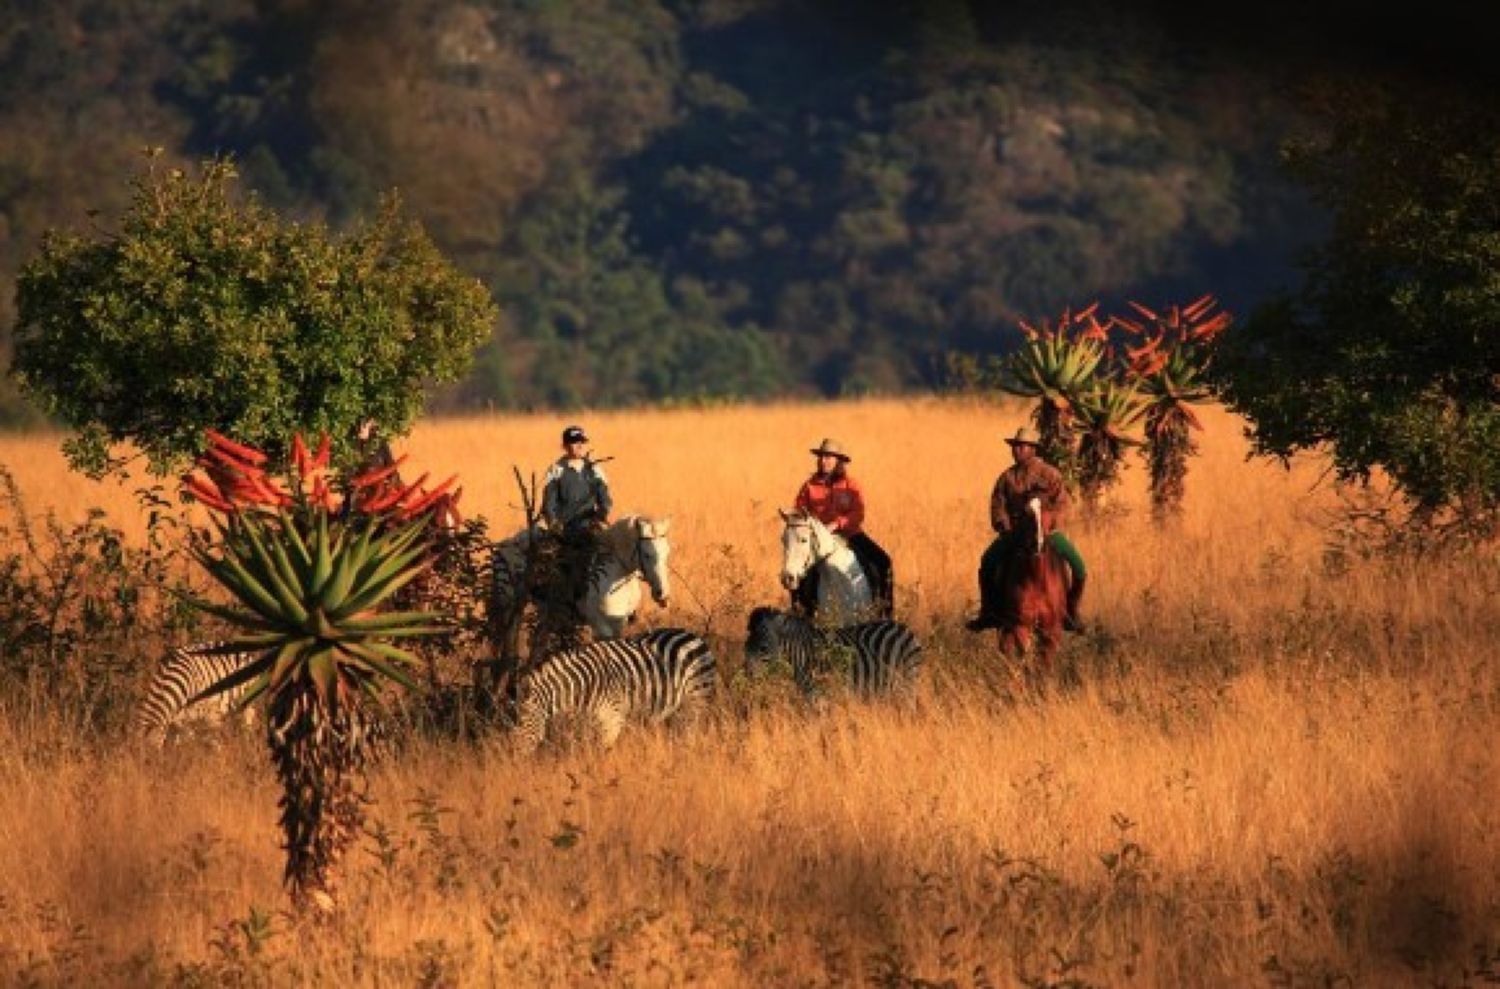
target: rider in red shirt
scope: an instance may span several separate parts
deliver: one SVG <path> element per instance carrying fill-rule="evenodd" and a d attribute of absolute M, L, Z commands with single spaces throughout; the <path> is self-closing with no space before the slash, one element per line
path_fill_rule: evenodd
<path fill-rule="evenodd" d="M 893 613 L 893 578 L 890 558 L 880 546 L 863 531 L 865 508 L 862 492 L 857 482 L 847 473 L 846 466 L 850 459 L 839 440 L 824 439 L 818 448 L 809 451 L 817 458 L 817 470 L 802 485 L 796 498 L 796 506 L 816 517 L 847 542 L 859 561 L 871 585 L 872 595 L 879 617 L 890 618 Z M 817 568 L 807 575 L 793 592 L 793 607 L 808 615 L 815 613 L 817 598 Z"/>

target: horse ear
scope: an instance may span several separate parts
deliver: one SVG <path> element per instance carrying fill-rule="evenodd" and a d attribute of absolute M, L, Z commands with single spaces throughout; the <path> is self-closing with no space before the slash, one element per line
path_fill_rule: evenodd
<path fill-rule="evenodd" d="M 789 522 L 793 519 L 793 514 L 787 510 L 778 507 L 778 513 L 784 522 Z"/>
<path fill-rule="evenodd" d="M 671 517 L 667 516 L 659 520 L 655 523 L 655 529 L 658 537 L 665 537 L 669 532 L 671 525 Z"/>

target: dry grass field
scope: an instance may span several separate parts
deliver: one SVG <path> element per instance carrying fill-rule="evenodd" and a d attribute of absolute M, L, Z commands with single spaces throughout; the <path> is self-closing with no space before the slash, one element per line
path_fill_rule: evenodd
<path fill-rule="evenodd" d="M 645 622 L 708 629 L 728 683 L 718 722 L 693 734 L 627 734 L 615 749 L 514 758 L 503 739 L 417 742 L 386 763 L 373 778 L 370 836 L 351 861 L 342 916 L 324 927 L 304 926 L 284 913 L 271 774 L 254 737 L 138 755 L 114 737 L 72 739 L 65 712 L 5 706 L 0 738 L 0 983 L 45 985 L 1202 986 L 1456 986 L 1500 983 L 1500 603 L 1494 551 L 1433 561 L 1329 555 L 1326 530 L 1338 501 L 1312 462 L 1291 469 L 1246 459 L 1238 420 L 1210 411 L 1180 524 L 1153 527 L 1138 464 L 1106 516 L 1068 526 L 1094 572 L 1086 605 L 1095 630 L 1069 639 L 1063 658 L 1070 674 L 1031 696 L 1014 697 L 992 641 L 960 630 L 974 602 L 973 569 L 987 537 L 987 493 L 1025 410 L 961 400 L 918 399 L 598 414 L 585 417 L 621 507 L 674 517 L 674 599 L 665 613 L 646 605 Z M 927 642 L 928 678 L 914 704 L 805 708 L 784 688 L 736 677 L 748 610 L 779 601 L 776 506 L 789 503 L 823 435 L 844 439 L 869 500 L 869 528 L 896 560 L 899 610 Z M 560 418 L 521 416 L 424 422 L 400 449 L 436 478 L 462 473 L 465 510 L 485 514 L 498 534 L 520 523 L 511 464 L 539 472 L 555 451 Z M 67 520 L 98 504 L 131 533 L 143 529 L 128 487 L 85 484 L 64 471 L 54 436 L 0 440 L 0 454 L 35 511 L 49 505 Z"/>

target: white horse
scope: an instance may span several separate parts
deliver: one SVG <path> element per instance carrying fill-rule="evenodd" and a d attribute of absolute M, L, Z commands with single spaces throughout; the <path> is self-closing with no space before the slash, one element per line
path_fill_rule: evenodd
<path fill-rule="evenodd" d="M 787 590 L 795 588 L 814 567 L 818 567 L 818 613 L 820 618 L 843 624 L 872 617 L 875 609 L 871 584 L 853 552 L 843 538 L 833 533 L 817 518 L 799 509 L 779 511 L 785 525 L 782 536 L 783 556 L 780 580 Z"/>
<path fill-rule="evenodd" d="M 638 577 L 647 581 L 654 602 L 665 608 L 670 598 L 669 542 L 670 518 L 655 519 L 645 516 L 633 515 L 620 518 L 599 535 L 601 550 L 595 561 L 581 605 L 582 617 L 597 639 L 620 638 L 642 603 Z M 517 602 L 533 542 L 546 534 L 540 529 L 525 529 L 496 545 L 494 560 L 494 606 L 503 610 Z"/>

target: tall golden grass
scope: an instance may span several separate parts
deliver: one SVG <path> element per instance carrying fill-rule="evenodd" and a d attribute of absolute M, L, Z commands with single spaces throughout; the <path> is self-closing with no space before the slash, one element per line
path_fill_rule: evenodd
<path fill-rule="evenodd" d="M 60 746 L 61 718 L 0 724 L 0 981 L 61 984 L 650 985 L 1459 985 L 1500 978 L 1500 841 L 1496 828 L 1500 570 L 1479 555 L 1415 562 L 1345 555 L 1330 567 L 1326 531 L 1336 501 L 1313 461 L 1290 470 L 1246 459 L 1237 419 L 1211 411 L 1180 524 L 1152 526 L 1138 465 L 1105 515 L 1069 526 L 1094 575 L 1086 607 L 1098 628 L 1067 644 L 1073 678 L 1019 701 L 1010 694 L 993 642 L 958 630 L 974 600 L 974 566 L 987 537 L 987 495 L 1024 408 L 960 400 L 922 399 L 595 414 L 585 419 L 621 507 L 674 517 L 673 604 L 644 620 L 707 629 L 731 681 L 749 608 L 779 601 L 776 506 L 789 504 L 822 436 L 844 439 L 869 500 L 869 528 L 896 559 L 899 610 L 928 642 L 928 682 L 912 706 L 840 704 L 821 712 L 736 681 L 718 723 L 695 734 L 628 734 L 617 748 L 516 759 L 501 740 L 420 743 L 392 758 L 374 778 L 371 835 L 352 863 L 341 917 L 317 928 L 283 915 L 270 776 L 254 738 L 142 757 L 105 738 Z M 420 470 L 462 474 L 465 510 L 485 514 L 498 534 L 521 523 L 511 465 L 540 473 L 565 422 L 550 415 L 426 421 L 401 446 Z M 64 470 L 51 437 L 0 442 L 29 502 L 69 517 L 97 504 L 139 535 L 130 488 L 80 483 Z"/>

